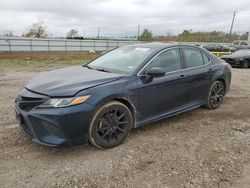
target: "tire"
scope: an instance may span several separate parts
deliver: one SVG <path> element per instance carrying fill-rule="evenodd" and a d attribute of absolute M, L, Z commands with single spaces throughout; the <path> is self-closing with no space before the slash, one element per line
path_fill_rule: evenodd
<path fill-rule="evenodd" d="M 247 69 L 249 65 L 247 60 L 243 60 L 245 61 L 242 61 L 242 68 Z"/>
<path fill-rule="evenodd" d="M 209 90 L 207 104 L 205 106 L 206 108 L 211 109 L 215 109 L 219 107 L 221 103 L 222 99 L 225 94 L 225 88 L 224 84 L 220 81 L 215 81 L 211 86 Z"/>
<path fill-rule="evenodd" d="M 89 132 L 89 137 L 90 143 L 99 148 L 104 149 L 112 148 L 121 144 L 129 134 L 131 130 L 133 123 L 133 118 L 131 113 L 127 106 L 119 102 L 115 101 L 112 101 L 108 103 L 99 108 L 93 117 L 93 118 L 90 125 Z"/>

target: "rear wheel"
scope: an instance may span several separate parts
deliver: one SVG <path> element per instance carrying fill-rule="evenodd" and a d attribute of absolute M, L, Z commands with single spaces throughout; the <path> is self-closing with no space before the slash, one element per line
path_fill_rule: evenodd
<path fill-rule="evenodd" d="M 247 69 L 249 65 L 247 60 L 244 60 L 242 63 L 242 68 Z"/>
<path fill-rule="evenodd" d="M 215 81 L 210 88 L 208 96 L 208 101 L 206 107 L 210 109 L 215 109 L 219 107 L 221 103 L 223 97 L 225 93 L 225 88 L 224 84 L 220 81 Z"/>
<path fill-rule="evenodd" d="M 116 146 L 122 143 L 128 135 L 129 134 L 132 127 L 133 121 L 132 115 L 128 107 L 121 103 L 116 101 L 112 101 L 104 105 L 98 110 L 94 116 L 90 126 L 89 133 L 89 138 L 91 143 L 96 146 L 100 148 L 111 148 Z"/>

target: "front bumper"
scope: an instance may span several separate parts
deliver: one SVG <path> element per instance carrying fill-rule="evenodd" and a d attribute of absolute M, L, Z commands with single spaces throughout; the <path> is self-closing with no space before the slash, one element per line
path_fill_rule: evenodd
<path fill-rule="evenodd" d="M 224 59 L 225 61 L 233 67 L 241 67 L 241 62 L 233 59 Z"/>
<path fill-rule="evenodd" d="M 46 108 L 40 109 L 36 107 L 30 108 L 22 108 L 23 101 L 16 100 L 15 107 L 16 115 L 20 126 L 24 132 L 33 142 L 50 146 L 67 145 L 71 145 L 88 144 L 88 131 L 92 115 L 93 107 L 92 105 L 86 103 L 79 105 L 63 108 Z M 40 99 L 47 96 L 41 96 L 40 94 L 36 94 L 27 90 L 25 89 L 19 94 L 27 100 L 28 97 L 31 102 L 31 95 L 34 100 L 34 94 Z"/>

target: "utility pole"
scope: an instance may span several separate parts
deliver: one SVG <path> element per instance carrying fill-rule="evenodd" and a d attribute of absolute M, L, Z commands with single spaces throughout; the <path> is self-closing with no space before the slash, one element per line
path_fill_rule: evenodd
<path fill-rule="evenodd" d="M 249 29 L 248 36 L 248 41 L 250 45 L 250 31 Z"/>
<path fill-rule="evenodd" d="M 230 32 L 229 34 L 232 35 L 232 32 L 235 18 L 236 12 L 235 10 L 234 12 L 231 25 Z"/>
<path fill-rule="evenodd" d="M 97 38 L 101 37 L 100 36 L 100 27 L 98 27 L 98 33 Z"/>
<path fill-rule="evenodd" d="M 137 39 L 139 39 L 140 33 L 140 24 L 138 24 L 138 28 Z"/>
<path fill-rule="evenodd" d="M 85 37 L 86 31 L 86 29 L 84 29 L 83 32 L 83 37 Z"/>

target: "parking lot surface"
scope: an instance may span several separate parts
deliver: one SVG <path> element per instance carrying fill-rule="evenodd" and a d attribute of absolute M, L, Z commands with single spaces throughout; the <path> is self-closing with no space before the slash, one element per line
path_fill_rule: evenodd
<path fill-rule="evenodd" d="M 250 181 L 250 70 L 238 69 L 233 69 L 232 83 L 230 92 L 226 95 L 220 108 L 213 110 L 201 108 L 134 130 L 122 145 L 108 150 L 100 150 L 92 146 L 80 146 L 68 148 L 51 148 L 32 143 L 22 134 L 15 120 L 14 107 L 15 96 L 28 80 L 40 72 L 51 68 L 48 67 L 38 68 L 18 68 L 0 68 L 0 187 L 249 187 Z"/>

